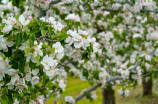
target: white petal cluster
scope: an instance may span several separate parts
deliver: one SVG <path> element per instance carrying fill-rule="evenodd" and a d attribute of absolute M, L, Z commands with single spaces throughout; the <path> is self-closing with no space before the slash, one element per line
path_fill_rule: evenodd
<path fill-rule="evenodd" d="M 26 21 L 25 18 L 23 15 L 20 15 L 19 18 L 20 23 L 24 26 L 27 26 L 25 25 L 29 24 L 30 21 L 27 19 Z"/>
<path fill-rule="evenodd" d="M 73 104 L 75 104 L 75 98 L 74 100 L 72 96 L 66 96 L 65 99 L 66 102 Z"/>
<path fill-rule="evenodd" d="M 103 87 L 106 85 L 107 78 L 109 78 L 109 72 L 108 74 L 105 70 L 104 72 L 104 68 L 102 73 L 101 71 L 99 74 L 99 79 L 102 85 L 100 86 Z"/>
<path fill-rule="evenodd" d="M 97 97 L 97 96 L 95 92 L 91 92 L 91 97 L 94 101 Z"/>
<path fill-rule="evenodd" d="M 66 85 L 64 84 L 64 80 L 60 80 L 59 82 L 59 86 L 64 92 Z"/>
<path fill-rule="evenodd" d="M 124 90 L 121 88 L 122 89 L 118 89 L 117 91 L 119 95 L 125 95 L 123 96 L 128 97 L 130 92 L 128 89 Z"/>
<path fill-rule="evenodd" d="M 78 34 L 77 31 L 68 30 L 67 33 L 67 35 L 70 35 L 66 38 L 65 42 L 67 43 L 65 46 L 65 50 L 64 50 L 66 55 L 69 56 L 70 56 L 75 59 L 75 58 L 80 59 L 81 57 L 81 52 L 80 48 L 82 48 L 86 50 L 88 46 L 89 48 L 91 42 L 95 48 L 95 41 L 94 43 L 92 37 L 91 39 L 87 32 L 80 30 Z"/>
<path fill-rule="evenodd" d="M 70 14 L 64 19 L 69 20 L 80 21 L 80 17 L 78 15 L 72 14 Z"/>
<path fill-rule="evenodd" d="M 64 28 L 64 24 L 63 26 L 60 22 L 56 22 L 55 19 L 56 18 L 50 17 L 47 19 L 43 17 L 39 19 L 46 22 L 50 22 L 48 23 L 52 24 L 52 28 L 53 26 L 56 31 L 60 31 Z"/>
<path fill-rule="evenodd" d="M 0 38 L 0 50 L 3 50 L 4 52 L 8 52 L 8 48 L 13 46 L 14 44 L 14 42 L 12 41 L 6 40 L 8 39 L 3 37 L 5 36 L 1 35 Z"/>
<path fill-rule="evenodd" d="M 34 5 L 39 6 L 43 9 L 48 9 L 49 7 L 49 3 L 50 5 L 51 0 L 30 0 L 30 2 Z"/>

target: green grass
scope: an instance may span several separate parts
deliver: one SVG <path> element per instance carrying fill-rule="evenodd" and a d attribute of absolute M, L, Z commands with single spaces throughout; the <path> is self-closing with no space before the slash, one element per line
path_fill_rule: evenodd
<path fill-rule="evenodd" d="M 142 88 L 140 85 L 139 87 L 135 89 L 131 89 L 130 92 L 130 96 L 128 97 L 122 97 L 117 95 L 117 93 L 115 93 L 116 100 L 116 104 L 158 104 L 158 97 L 154 94 L 151 96 L 146 96 L 140 97 L 140 96 L 142 93 Z M 62 99 L 64 100 L 64 96 L 69 95 L 74 97 L 74 98 L 78 96 L 83 89 L 87 89 L 91 87 L 91 86 L 86 80 L 85 82 L 81 81 L 78 79 L 76 79 L 68 78 L 67 86 L 65 90 L 62 95 Z M 77 102 L 76 104 L 102 104 L 102 91 L 100 87 L 96 90 L 95 91 L 98 97 L 97 98 L 97 99 L 92 102 L 89 101 L 89 99 L 84 98 Z M 54 104 L 54 98 L 52 98 L 48 100 L 45 104 Z M 61 104 L 59 99 L 57 104 Z M 116 88 L 115 90 L 117 90 Z"/>

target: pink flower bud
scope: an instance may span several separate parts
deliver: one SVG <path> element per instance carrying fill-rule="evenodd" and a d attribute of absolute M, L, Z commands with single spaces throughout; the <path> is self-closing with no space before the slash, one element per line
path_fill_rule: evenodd
<path fill-rule="evenodd" d="M 27 18 L 30 20 L 32 20 L 32 17 L 30 16 Z"/>

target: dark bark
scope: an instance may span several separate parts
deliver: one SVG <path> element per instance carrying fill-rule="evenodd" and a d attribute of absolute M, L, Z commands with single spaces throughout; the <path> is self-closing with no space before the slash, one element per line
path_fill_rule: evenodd
<path fill-rule="evenodd" d="M 143 95 L 152 95 L 152 76 L 148 76 L 149 79 L 147 81 L 147 77 L 143 77 Z"/>
<path fill-rule="evenodd" d="M 114 91 L 115 90 L 103 88 L 102 90 L 103 98 L 103 104 L 115 104 L 115 96 L 114 93 L 115 95 Z"/>

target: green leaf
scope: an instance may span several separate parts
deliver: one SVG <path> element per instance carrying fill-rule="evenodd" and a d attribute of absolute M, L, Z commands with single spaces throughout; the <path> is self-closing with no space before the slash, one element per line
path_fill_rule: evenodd
<path fill-rule="evenodd" d="M 36 57 L 37 62 L 37 66 L 40 65 L 40 55 L 38 53 Z"/>
<path fill-rule="evenodd" d="M 55 48 L 51 48 L 51 52 L 54 53 L 55 53 Z"/>
<path fill-rule="evenodd" d="M 34 45 L 35 35 L 36 34 L 30 34 L 29 42 L 29 46 L 32 47 Z"/>
<path fill-rule="evenodd" d="M 18 33 L 16 34 L 16 38 L 15 43 L 16 41 L 16 46 L 19 46 L 22 42 L 22 33 Z"/>
<path fill-rule="evenodd" d="M 4 52 L 4 55 L 7 57 L 11 57 L 12 55 L 12 49 L 10 48 L 8 48 L 8 52 Z"/>
<path fill-rule="evenodd" d="M 19 69 L 21 73 L 24 73 L 24 71 L 26 59 L 25 57 L 21 57 L 19 61 Z"/>
<path fill-rule="evenodd" d="M 16 20 L 20 19 L 19 18 L 20 14 L 18 14 L 15 16 Z"/>
<path fill-rule="evenodd" d="M 9 37 L 11 35 L 12 31 L 8 32 L 10 33 L 4 35 L 3 37 Z"/>
<path fill-rule="evenodd" d="M 31 21 L 27 26 L 28 27 L 38 27 L 39 26 L 37 22 L 39 21 L 36 19 L 34 19 L 32 20 Z"/>
<path fill-rule="evenodd" d="M 43 48 L 48 48 L 49 46 L 44 43 L 42 45 Z"/>
<path fill-rule="evenodd" d="M 24 32 L 23 37 L 24 42 L 26 42 L 29 38 L 26 32 L 25 34 Z"/>
<path fill-rule="evenodd" d="M 1 103 L 4 104 L 8 104 L 9 99 L 8 98 L 7 96 L 2 96 L 1 99 Z"/>
<path fill-rule="evenodd" d="M 45 36 L 46 31 L 45 30 L 41 30 L 42 37 L 44 34 Z"/>
<path fill-rule="evenodd" d="M 26 48 L 24 50 L 26 56 L 31 50 L 32 49 Z"/>
<path fill-rule="evenodd" d="M 30 60 L 29 65 L 31 69 L 35 69 L 36 67 L 36 63 L 34 63 L 31 61 Z"/>

